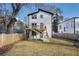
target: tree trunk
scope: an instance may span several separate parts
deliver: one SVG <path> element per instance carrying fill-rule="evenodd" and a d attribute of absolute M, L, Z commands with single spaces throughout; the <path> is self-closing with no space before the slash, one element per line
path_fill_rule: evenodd
<path fill-rule="evenodd" d="M 16 18 L 11 18 L 11 19 L 8 25 L 7 26 L 7 33 L 13 33 L 14 32 L 14 28 L 13 28 L 16 21 Z"/>

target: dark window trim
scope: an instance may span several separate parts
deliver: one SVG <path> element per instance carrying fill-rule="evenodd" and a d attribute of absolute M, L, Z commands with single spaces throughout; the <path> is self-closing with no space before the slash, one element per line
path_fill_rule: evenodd
<path fill-rule="evenodd" d="M 32 23 L 32 28 L 37 28 L 37 23 Z"/>
<path fill-rule="evenodd" d="M 32 15 L 32 19 L 37 19 L 37 15 Z"/>

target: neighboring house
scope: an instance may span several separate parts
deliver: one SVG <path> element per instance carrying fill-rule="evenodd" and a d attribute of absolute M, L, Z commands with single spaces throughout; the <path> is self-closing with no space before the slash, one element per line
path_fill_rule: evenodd
<path fill-rule="evenodd" d="M 50 39 L 52 36 L 52 24 L 53 16 L 54 14 L 50 12 L 40 9 L 37 10 L 39 11 L 32 13 L 28 14 L 28 24 L 30 29 L 35 29 L 33 28 L 39 29 L 43 29 L 46 25 L 48 35 Z M 29 38 L 31 38 L 32 39 L 35 35 L 37 38 L 38 39 L 43 36 L 40 35 L 40 33 L 31 31 L 29 33 Z"/>
<path fill-rule="evenodd" d="M 59 22 L 58 28 L 58 32 L 61 33 L 75 33 L 73 34 L 78 33 L 79 33 L 79 17 L 75 17 L 71 18 L 60 23 Z"/>

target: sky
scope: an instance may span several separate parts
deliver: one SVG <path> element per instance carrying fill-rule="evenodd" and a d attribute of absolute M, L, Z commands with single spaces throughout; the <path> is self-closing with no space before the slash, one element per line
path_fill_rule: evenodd
<path fill-rule="evenodd" d="M 63 10 L 62 14 L 64 17 L 64 21 L 67 17 L 67 19 L 70 18 L 75 17 L 79 17 L 79 4 L 77 3 L 52 3 L 49 5 L 55 6 L 61 8 L 62 12 Z M 34 8 L 30 10 L 31 9 L 27 9 L 25 8 L 21 10 L 24 10 L 22 11 L 21 11 L 19 15 L 17 16 L 22 19 L 24 19 L 22 18 L 28 16 L 26 15 L 32 12 L 35 12 L 36 10 Z"/>
<path fill-rule="evenodd" d="M 62 4 L 54 4 L 54 5 L 61 8 L 63 12 L 62 15 L 63 13 L 64 18 L 70 18 L 75 17 L 79 17 L 79 4 L 76 3 L 72 4 L 74 3 L 67 4 L 69 3 L 64 3 Z M 52 5 L 53 5 L 53 4 L 52 4 Z"/>
<path fill-rule="evenodd" d="M 64 21 L 67 17 L 67 19 L 70 18 L 75 17 L 79 17 L 79 3 L 49 3 L 45 5 L 50 5 L 58 7 L 63 11 L 62 14 L 64 17 Z M 27 16 L 27 14 L 37 11 L 37 9 L 33 7 L 27 8 L 28 7 L 23 7 L 20 11 L 17 16 L 17 18 L 23 21 L 23 20 L 27 20 L 25 19 Z M 7 10 L 8 8 L 11 12 L 12 9 L 10 4 L 7 4 Z"/>

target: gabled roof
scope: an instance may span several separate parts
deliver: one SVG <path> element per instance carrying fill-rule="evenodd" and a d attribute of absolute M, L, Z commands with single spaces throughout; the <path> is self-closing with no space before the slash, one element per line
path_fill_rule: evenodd
<path fill-rule="evenodd" d="M 38 13 L 40 11 L 42 11 L 52 15 L 54 15 L 54 14 L 45 10 L 40 9 L 39 8 L 37 12 L 35 12 L 28 14 L 28 16 L 31 15 Z"/>

